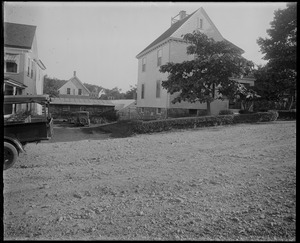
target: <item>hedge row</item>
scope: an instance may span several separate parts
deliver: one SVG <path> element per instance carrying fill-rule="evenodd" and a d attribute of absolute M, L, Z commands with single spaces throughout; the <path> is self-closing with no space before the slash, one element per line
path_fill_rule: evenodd
<path fill-rule="evenodd" d="M 275 111 L 270 111 L 268 112 L 261 112 L 250 114 L 226 115 L 211 116 L 197 117 L 175 118 L 171 119 L 160 120 L 150 121 L 135 121 L 133 127 L 134 133 L 149 133 L 156 132 L 165 131 L 173 129 L 180 129 L 202 127 L 224 125 L 240 123 L 251 123 L 262 122 L 275 121 L 279 114 Z"/>
<path fill-rule="evenodd" d="M 296 110 L 278 110 L 278 119 L 289 120 L 295 120 L 296 118 Z"/>

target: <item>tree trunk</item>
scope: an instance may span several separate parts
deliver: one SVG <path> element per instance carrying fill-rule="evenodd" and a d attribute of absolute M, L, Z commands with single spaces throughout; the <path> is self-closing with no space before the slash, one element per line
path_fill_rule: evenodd
<path fill-rule="evenodd" d="M 245 102 L 241 101 L 241 110 L 245 110 L 244 103 Z"/>
<path fill-rule="evenodd" d="M 292 95 L 291 97 L 291 100 L 288 110 L 291 110 L 291 108 L 293 104 L 294 100 Z"/>
<path fill-rule="evenodd" d="M 248 107 L 248 111 L 251 111 L 252 113 L 253 109 L 253 101 L 252 101 L 249 108 Z"/>
<path fill-rule="evenodd" d="M 207 115 L 209 115 L 210 117 L 211 113 L 211 105 L 210 107 L 211 102 L 207 102 Z"/>

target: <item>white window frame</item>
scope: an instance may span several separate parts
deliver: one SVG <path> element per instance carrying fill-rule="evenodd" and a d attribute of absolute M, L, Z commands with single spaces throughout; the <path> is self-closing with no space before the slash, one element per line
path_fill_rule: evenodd
<path fill-rule="evenodd" d="M 203 19 L 201 17 L 199 20 L 199 29 L 203 29 Z"/>
<path fill-rule="evenodd" d="M 157 114 L 161 114 L 161 108 L 156 108 L 156 112 Z"/>
<path fill-rule="evenodd" d="M 156 98 L 161 98 L 161 80 L 157 80 L 156 83 Z"/>
<path fill-rule="evenodd" d="M 4 71 L 5 73 L 14 74 L 18 74 L 20 70 L 20 54 L 10 53 L 5 53 L 5 55 L 11 55 L 16 56 L 16 60 L 17 59 L 15 62 L 11 61 L 4 60 Z M 15 72 L 8 72 L 6 66 L 7 63 L 16 63 L 17 67 L 17 71 Z"/>
<path fill-rule="evenodd" d="M 145 97 L 145 84 L 142 84 L 141 87 L 141 99 L 144 99 Z"/>
<path fill-rule="evenodd" d="M 31 64 L 30 77 L 33 78 L 34 74 L 33 65 L 34 67 L 33 63 L 34 65 L 33 60 L 31 60 Z"/>
<path fill-rule="evenodd" d="M 142 72 L 145 72 L 146 70 L 146 57 L 142 58 Z"/>
<path fill-rule="evenodd" d="M 160 67 L 162 64 L 162 49 L 159 49 L 157 52 L 157 67 Z"/>

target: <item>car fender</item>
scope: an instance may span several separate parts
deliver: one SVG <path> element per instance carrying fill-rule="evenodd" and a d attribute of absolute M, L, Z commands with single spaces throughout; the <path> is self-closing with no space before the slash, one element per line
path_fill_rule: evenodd
<path fill-rule="evenodd" d="M 22 145 L 17 139 L 9 137 L 4 136 L 4 141 L 8 142 L 15 146 L 18 152 L 18 153 L 23 152 L 25 152 L 24 149 Z"/>

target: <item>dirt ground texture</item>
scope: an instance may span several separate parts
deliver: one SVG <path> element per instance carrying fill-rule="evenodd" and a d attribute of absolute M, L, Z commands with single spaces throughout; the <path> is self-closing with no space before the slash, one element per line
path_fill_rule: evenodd
<path fill-rule="evenodd" d="M 122 138 L 113 138 L 106 134 L 87 133 L 80 135 L 79 129 L 57 128 L 52 141 L 26 145 L 25 150 L 13 167 L 3 172 L 3 210 L 4 240 L 231 240 L 295 240 L 296 208 L 296 121 L 276 121 L 266 123 L 211 127 L 138 135 Z"/>

